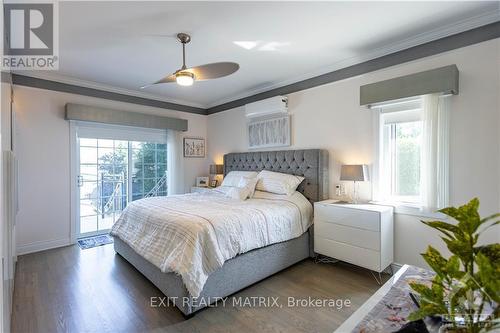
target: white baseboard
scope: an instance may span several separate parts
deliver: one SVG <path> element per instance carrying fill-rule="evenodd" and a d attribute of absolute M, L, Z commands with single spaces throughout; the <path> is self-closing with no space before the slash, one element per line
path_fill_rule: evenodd
<path fill-rule="evenodd" d="M 22 255 L 42 251 L 55 248 L 71 245 L 72 243 L 70 237 L 66 238 L 44 241 L 40 241 L 22 245 L 17 246 L 17 255 Z"/>

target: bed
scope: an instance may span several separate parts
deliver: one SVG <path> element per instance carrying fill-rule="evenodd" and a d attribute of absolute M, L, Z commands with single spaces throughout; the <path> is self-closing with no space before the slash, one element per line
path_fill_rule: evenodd
<path fill-rule="evenodd" d="M 145 259 L 144 255 L 134 242 L 135 250 L 119 237 L 115 237 L 114 247 L 116 252 L 124 258 L 136 268 L 167 296 L 172 299 L 175 304 L 185 316 L 189 316 L 220 298 L 228 296 L 236 292 L 313 255 L 312 248 L 312 237 L 311 228 L 304 227 L 299 233 L 291 227 L 292 232 L 297 232 L 292 239 L 275 243 L 245 252 L 225 261 L 221 266 L 209 274 L 200 289 L 196 289 L 196 284 L 182 282 L 185 276 L 170 272 L 162 272 L 157 261 L 151 259 Z M 328 198 L 328 151 L 317 149 L 308 149 L 304 150 L 295 150 L 237 153 L 231 153 L 224 156 L 224 175 L 232 171 L 254 171 L 267 170 L 301 176 L 305 178 L 296 190 L 312 203 Z M 177 210 L 182 213 L 182 199 L 169 198 L 171 205 L 175 205 Z M 191 197 L 193 204 L 197 201 L 209 200 L 199 194 Z M 228 204 L 220 198 L 214 201 L 214 206 Z M 154 205 L 155 201 L 150 199 L 149 204 Z M 255 206 L 256 211 L 261 210 L 259 206 Z M 193 209 L 191 205 L 184 209 Z M 150 207 L 145 207 L 145 213 Z M 236 203 L 234 209 L 238 209 Z M 163 214 L 160 210 L 157 214 Z M 227 207 L 228 211 L 233 208 Z"/>

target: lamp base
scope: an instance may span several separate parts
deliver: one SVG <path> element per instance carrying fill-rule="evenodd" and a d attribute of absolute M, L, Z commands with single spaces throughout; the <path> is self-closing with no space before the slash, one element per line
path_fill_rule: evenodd
<path fill-rule="evenodd" d="M 357 190 L 357 185 L 356 181 L 353 181 L 353 198 L 351 203 L 354 204 L 358 204 L 359 202 Z"/>

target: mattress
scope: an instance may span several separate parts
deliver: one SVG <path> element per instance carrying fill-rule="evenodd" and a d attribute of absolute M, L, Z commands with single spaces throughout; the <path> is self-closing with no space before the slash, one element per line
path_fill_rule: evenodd
<path fill-rule="evenodd" d="M 252 199 L 242 201 L 230 199 L 215 190 L 208 193 L 198 193 L 175 196 L 147 198 L 130 203 L 112 229 L 111 234 L 119 238 L 137 253 L 163 272 L 174 272 L 179 275 L 190 294 L 194 297 L 199 296 L 209 275 L 221 267 L 225 261 L 252 250 L 299 237 L 306 231 L 312 222 L 312 205 L 303 195 L 297 192 L 290 196 L 280 195 L 257 191 Z"/>

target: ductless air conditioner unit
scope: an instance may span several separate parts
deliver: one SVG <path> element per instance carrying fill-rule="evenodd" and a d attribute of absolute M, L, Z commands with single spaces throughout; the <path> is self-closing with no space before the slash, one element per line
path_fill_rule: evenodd
<path fill-rule="evenodd" d="M 265 116 L 275 114 L 287 114 L 288 110 L 288 98 L 285 96 L 276 96 L 245 105 L 245 111 L 246 117 L 251 118 Z"/>

